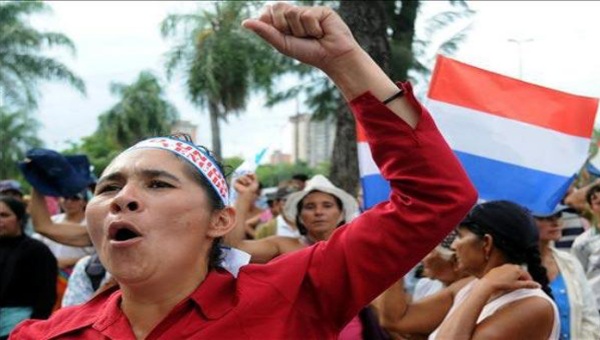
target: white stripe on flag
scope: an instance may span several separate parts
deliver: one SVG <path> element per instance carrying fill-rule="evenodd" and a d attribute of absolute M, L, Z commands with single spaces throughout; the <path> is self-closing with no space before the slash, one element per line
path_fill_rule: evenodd
<path fill-rule="evenodd" d="M 380 174 L 380 171 L 373 159 L 368 143 L 364 142 L 357 142 L 357 148 L 359 163 L 359 172 L 361 177 L 367 176 L 369 175 Z"/>
<path fill-rule="evenodd" d="M 479 156 L 528 168 L 568 177 L 574 175 L 574 169 L 578 169 L 584 164 L 589 146 L 589 139 L 570 135 L 537 126 L 442 102 L 429 99 L 427 105 L 439 128 L 453 150 L 460 151 Z"/>

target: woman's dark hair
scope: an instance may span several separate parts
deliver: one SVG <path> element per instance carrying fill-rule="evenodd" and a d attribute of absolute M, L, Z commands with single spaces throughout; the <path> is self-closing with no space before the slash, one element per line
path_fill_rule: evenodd
<path fill-rule="evenodd" d="M 0 201 L 7 205 L 10 210 L 14 213 L 18 221 L 22 231 L 23 231 L 27 223 L 28 216 L 26 212 L 26 207 L 25 203 L 10 196 L 0 195 Z"/>
<path fill-rule="evenodd" d="M 600 184 L 596 185 L 595 185 L 589 188 L 586 193 L 586 201 L 591 207 L 592 195 L 593 197 L 596 193 L 600 192 Z"/>
<path fill-rule="evenodd" d="M 303 173 L 296 173 L 298 174 L 294 174 L 292 177 L 293 180 L 297 180 L 305 182 L 308 181 L 309 178 L 308 175 L 307 175 Z"/>
<path fill-rule="evenodd" d="M 493 239 L 493 245 L 502 252 L 509 263 L 521 265 L 526 264 L 528 271 L 534 280 L 539 283 L 546 294 L 553 298 L 549 284 L 546 268 L 542 264 L 538 241 L 538 230 L 529 211 L 520 205 L 507 201 L 492 201 L 476 205 L 458 227 L 465 228 L 475 234 L 481 239 L 487 234 L 491 235 Z"/>
<path fill-rule="evenodd" d="M 185 170 L 191 178 L 202 187 L 207 195 L 210 206 L 212 211 L 225 209 L 224 203 L 208 180 L 191 164 L 181 156 L 174 154 L 173 155 L 177 158 L 185 165 Z M 223 253 L 221 248 L 222 244 L 222 237 L 214 239 L 214 240 L 209 253 L 209 270 L 219 267 L 221 267 Z M 223 174 L 224 178 L 227 178 L 229 174 L 225 173 L 225 169 L 230 170 L 216 159 L 212 152 L 203 146 L 194 144 L 197 148 L 201 149 L 203 153 L 211 157 L 218 170 Z M 188 142 L 193 144 L 193 140 L 190 135 L 182 133 L 177 133 L 168 137 Z"/>
<path fill-rule="evenodd" d="M 304 198 L 310 194 L 314 192 L 321 192 L 329 195 L 333 197 L 338 207 L 343 215 L 343 209 L 344 209 L 342 201 L 336 196 L 328 193 L 317 190 L 313 190 L 308 193 L 298 202 L 296 207 L 297 215 L 295 218 L 296 225 L 301 235 L 307 235 L 308 231 L 301 221 L 300 216 L 303 206 Z M 339 227 L 345 223 L 345 218 L 335 227 Z"/>

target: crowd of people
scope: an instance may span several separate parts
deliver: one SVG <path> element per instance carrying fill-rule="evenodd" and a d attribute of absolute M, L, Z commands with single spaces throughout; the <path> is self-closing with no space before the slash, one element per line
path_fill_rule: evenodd
<path fill-rule="evenodd" d="M 268 208 L 256 204 L 262 188 L 256 174 L 243 175 L 229 188 L 221 165 L 206 148 L 194 144 L 188 135 L 151 137 L 131 146 L 113 159 L 97 181 L 84 182 L 86 186 L 61 190 L 62 182 L 40 185 L 42 176 L 26 177 L 32 188 L 27 196 L 18 181 L 7 179 L 0 182 L 0 339 L 108 338 L 127 339 L 250 338 L 283 339 L 309 338 L 322 339 L 491 339 L 600 339 L 600 182 L 572 190 L 551 214 L 531 211 L 511 201 L 492 201 L 476 204 L 477 193 L 426 109 L 415 100 L 410 83 L 393 83 L 357 43 L 341 18 L 328 7 L 299 7 L 284 3 L 268 6 L 259 18 L 246 20 L 243 25 L 286 56 L 320 69 L 336 84 L 363 128 L 375 161 L 392 189 L 388 201 L 363 210 L 354 195 L 339 188 L 323 175 L 307 176 L 301 173 L 280 183 L 276 191 L 267 196 Z M 236 190 L 235 202 L 229 202 L 229 190 Z"/>

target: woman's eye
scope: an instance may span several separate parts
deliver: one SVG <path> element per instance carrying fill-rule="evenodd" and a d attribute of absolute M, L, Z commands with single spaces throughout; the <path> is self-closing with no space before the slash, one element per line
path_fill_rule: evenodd
<path fill-rule="evenodd" d="M 172 185 L 163 181 L 156 180 L 152 180 L 149 184 L 149 187 L 152 188 L 168 188 L 173 187 Z"/>
<path fill-rule="evenodd" d="M 110 192 L 119 190 L 120 188 L 118 185 L 114 184 L 105 184 L 96 190 L 96 195 L 101 194 L 106 192 Z"/>

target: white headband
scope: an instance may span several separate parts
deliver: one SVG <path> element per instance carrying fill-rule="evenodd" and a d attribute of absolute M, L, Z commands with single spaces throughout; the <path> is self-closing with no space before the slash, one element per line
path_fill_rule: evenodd
<path fill-rule="evenodd" d="M 197 168 L 204 178 L 206 178 L 220 198 L 224 205 L 228 206 L 228 190 L 227 183 L 224 176 L 216 162 L 210 155 L 200 148 L 186 141 L 164 137 L 157 137 L 144 140 L 134 145 L 125 151 L 143 148 L 150 148 L 168 150 L 182 157 Z"/>

